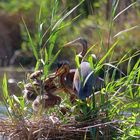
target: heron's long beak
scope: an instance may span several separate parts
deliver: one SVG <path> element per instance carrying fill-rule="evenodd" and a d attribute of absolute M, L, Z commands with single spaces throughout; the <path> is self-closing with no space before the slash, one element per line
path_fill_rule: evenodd
<path fill-rule="evenodd" d="M 79 43 L 75 40 L 70 42 L 69 42 L 64 45 L 63 47 L 72 47 L 74 44 Z"/>
<path fill-rule="evenodd" d="M 87 48 L 87 41 L 83 38 L 81 37 L 79 38 L 67 43 L 67 44 L 64 45 L 64 49 L 66 47 L 73 47 L 75 44 L 76 46 L 74 47 L 78 47 L 77 46 L 76 44 L 78 44 L 82 46 L 82 49 L 83 47 L 81 54 L 83 58 L 87 51 L 88 46 Z"/>
<path fill-rule="evenodd" d="M 85 38 L 84 40 L 81 36 L 80 38 L 78 38 L 74 40 L 69 42 L 62 47 L 71 47 L 76 44 L 83 44 L 85 40 Z"/>

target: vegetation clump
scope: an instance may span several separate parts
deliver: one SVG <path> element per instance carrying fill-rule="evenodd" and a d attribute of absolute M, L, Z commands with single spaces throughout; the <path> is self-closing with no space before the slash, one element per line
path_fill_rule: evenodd
<path fill-rule="evenodd" d="M 104 35 L 104 34 L 99 26 L 96 29 L 99 42 L 92 45 L 90 44 L 90 37 L 87 42 L 92 46 L 88 48 L 82 59 L 74 50 L 75 56 L 75 60 L 71 59 L 73 66 L 69 66 L 70 70 L 66 72 L 72 75 L 72 83 L 73 85 L 74 74 L 76 69 L 80 73 L 80 65 L 84 59 L 90 66 L 91 72 L 97 77 L 101 77 L 103 83 L 101 87 L 96 89 L 96 86 L 99 87 L 98 82 L 94 81 L 92 92 L 92 94 L 84 99 L 80 99 L 74 88 L 70 85 L 69 89 L 65 86 L 69 81 L 70 77 L 65 76 L 61 77 L 64 71 L 61 67 L 65 68 L 63 64 L 59 65 L 56 71 L 52 72 L 57 62 L 57 58 L 61 59 L 60 53 L 63 57 L 63 52 L 68 52 L 64 44 L 61 48 L 58 44 L 63 44 L 66 40 L 58 42 L 58 38 L 62 37 L 63 40 L 63 33 L 69 30 L 67 27 L 71 28 L 70 25 L 74 25 L 75 20 L 79 19 L 79 15 L 71 20 L 67 19 L 72 15 L 73 17 L 76 10 L 80 10 L 81 8 L 88 0 L 82 0 L 71 9 L 65 13 L 57 14 L 59 10 L 60 4 L 57 0 L 53 0 L 54 4 L 52 8 L 51 19 L 48 23 L 49 27 L 44 32 L 46 17 L 43 18 L 46 11 L 43 4 L 50 3 L 42 0 L 42 4 L 40 7 L 39 14 L 36 20 L 37 29 L 33 37 L 27 26 L 26 22 L 23 17 L 22 19 L 26 32 L 26 37 L 28 37 L 28 42 L 24 42 L 27 46 L 30 45 L 30 49 L 34 55 L 35 61 L 34 71 L 30 74 L 28 74 L 25 80 L 18 83 L 18 85 L 23 92 L 22 96 L 10 95 L 8 89 L 6 73 L 3 78 L 2 88 L 3 92 L 2 97 L 2 104 L 7 108 L 5 114 L 7 118 L 0 121 L 0 132 L 9 138 L 14 140 L 19 139 L 63 139 L 94 139 L 98 140 L 103 139 L 131 139 L 140 139 L 140 109 L 139 111 L 140 103 L 139 101 L 140 97 L 140 59 L 136 59 L 140 56 L 140 51 L 136 49 L 134 53 L 131 49 L 118 59 L 118 53 L 115 52 L 117 49 L 120 53 L 123 37 L 128 35 L 128 32 L 138 27 L 136 26 L 128 28 L 113 35 L 117 28 L 115 28 L 115 20 L 130 8 L 138 3 L 134 2 L 118 13 L 117 8 L 119 4 L 119 0 L 112 2 L 111 13 L 106 17 L 110 17 L 110 21 L 104 24 L 109 24 L 108 30 L 108 36 Z M 95 11 L 100 6 L 101 2 L 96 2 L 93 6 Z M 98 57 L 96 57 L 92 53 L 94 49 Z M 102 50 L 101 56 L 98 55 L 97 51 L 99 52 Z M 79 80 L 82 80 L 83 77 L 79 74 Z M 101 21 L 97 19 L 100 26 Z M 100 17 L 100 12 L 96 14 Z M 30 1 L 30 4 L 28 8 L 32 5 Z M 74 66 L 75 70 L 73 72 L 73 68 Z M 86 81 L 89 78 L 88 75 Z M 22 7 L 26 8 L 25 5 Z M 46 36 L 47 40 L 44 39 Z M 62 82 L 63 79 L 64 85 Z"/>

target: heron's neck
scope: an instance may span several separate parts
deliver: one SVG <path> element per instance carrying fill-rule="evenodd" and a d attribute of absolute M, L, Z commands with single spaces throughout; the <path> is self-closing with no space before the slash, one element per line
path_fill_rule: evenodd
<path fill-rule="evenodd" d="M 82 52 L 81 52 L 77 55 L 79 55 L 79 62 L 81 63 L 83 61 L 83 57 L 84 58 L 87 51 L 87 44 L 82 44 Z"/>
<path fill-rule="evenodd" d="M 83 46 L 82 50 L 83 49 L 81 53 L 79 54 L 83 57 L 84 57 L 87 51 L 87 45 L 83 45 L 82 48 Z"/>

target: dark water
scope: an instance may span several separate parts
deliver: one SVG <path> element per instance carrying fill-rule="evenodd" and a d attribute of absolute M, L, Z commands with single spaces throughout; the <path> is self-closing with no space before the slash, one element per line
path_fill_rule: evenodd
<path fill-rule="evenodd" d="M 14 94 L 17 95 L 17 96 L 22 94 L 21 90 L 20 89 L 17 84 L 18 82 L 22 81 L 26 81 L 26 79 L 27 73 L 31 73 L 31 70 L 24 69 L 18 68 L 9 67 L 7 68 L 0 68 L 0 94 L 2 94 L 2 82 L 4 75 L 5 74 L 6 74 L 8 85 L 8 90 L 10 95 Z"/>

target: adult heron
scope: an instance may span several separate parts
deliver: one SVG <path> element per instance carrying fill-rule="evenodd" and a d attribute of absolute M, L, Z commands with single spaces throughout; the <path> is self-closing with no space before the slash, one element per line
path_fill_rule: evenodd
<path fill-rule="evenodd" d="M 81 63 L 79 69 L 76 69 L 74 76 L 73 83 L 73 88 L 76 89 L 78 97 L 83 100 L 84 99 L 85 99 L 91 95 L 93 90 L 92 90 L 94 86 L 95 91 L 96 90 L 97 90 L 101 88 L 104 84 L 104 80 L 101 78 L 95 75 L 92 70 L 90 66 L 90 63 L 89 62 L 85 62 L 83 61 L 83 57 L 84 57 L 86 53 L 88 48 L 87 43 L 87 41 L 86 40 L 82 38 L 78 38 L 78 39 L 72 41 L 64 45 L 64 47 L 70 47 L 76 44 L 77 43 L 81 45 L 82 45 L 82 49 L 83 49 L 78 56 L 80 56 L 81 59 L 80 60 Z M 94 55 L 93 55 L 94 57 L 96 56 Z"/>

